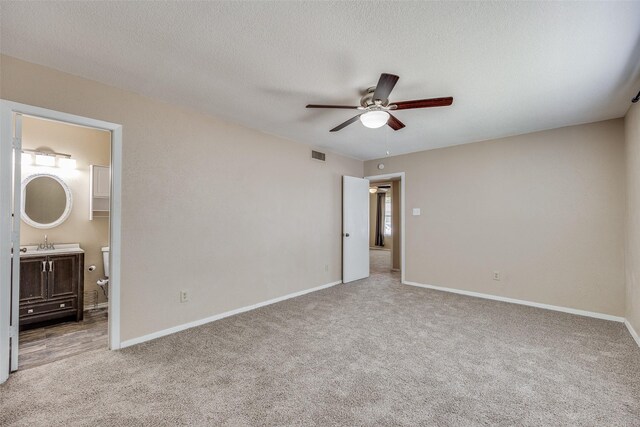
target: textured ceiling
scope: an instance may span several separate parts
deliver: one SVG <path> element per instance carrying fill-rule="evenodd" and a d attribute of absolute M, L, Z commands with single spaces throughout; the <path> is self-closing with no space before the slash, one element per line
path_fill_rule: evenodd
<path fill-rule="evenodd" d="M 490 3 L 434 2 L 312 2 L 5 2 L 0 3 L 0 49 L 2 53 L 176 104 L 201 110 L 256 129 L 361 159 L 379 158 L 389 151 L 392 155 L 623 116 L 637 90 L 640 53 L 640 2 L 617 3 L 555 2 L 494 2 Z M 305 110 L 306 103 L 357 104 L 362 90 L 374 85 L 382 71 L 401 76 L 390 101 L 449 96 L 455 99 L 452 107 L 402 111 L 395 114 L 408 127 L 396 132 L 388 128 L 366 129 L 358 122 L 335 134 L 327 131 L 355 114 L 348 110 Z"/>

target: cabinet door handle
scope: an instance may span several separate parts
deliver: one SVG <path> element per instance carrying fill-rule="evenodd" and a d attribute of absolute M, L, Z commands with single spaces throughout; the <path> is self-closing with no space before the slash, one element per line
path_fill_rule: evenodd
<path fill-rule="evenodd" d="M 46 261 L 42 261 L 42 272 L 46 272 Z"/>
<path fill-rule="evenodd" d="M 53 271 L 53 261 L 48 261 L 49 263 L 49 270 L 50 272 Z"/>

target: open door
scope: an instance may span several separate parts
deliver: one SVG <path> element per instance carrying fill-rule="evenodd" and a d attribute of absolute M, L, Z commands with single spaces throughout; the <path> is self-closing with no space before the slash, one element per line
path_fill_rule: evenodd
<path fill-rule="evenodd" d="M 16 114 L 14 124 L 15 128 L 13 142 L 13 194 L 11 243 L 12 251 L 11 294 L 10 347 L 10 372 L 18 370 L 19 315 L 20 271 L 20 243 L 21 211 L 21 199 L 22 195 L 21 186 L 22 127 L 22 114 Z"/>
<path fill-rule="evenodd" d="M 343 176 L 343 284 L 365 278 L 369 276 L 369 180 L 360 178 Z"/>
<path fill-rule="evenodd" d="M 7 106 L 3 104 L 2 108 L 0 130 L 0 189 L 0 384 L 8 379 L 9 372 L 18 369 L 18 348 L 17 344 L 18 334 L 19 266 L 19 254 L 20 200 L 21 194 L 20 190 L 21 128 L 22 116 L 18 114 L 14 115 L 9 111 Z M 11 254 L 16 251 L 15 257 Z"/>

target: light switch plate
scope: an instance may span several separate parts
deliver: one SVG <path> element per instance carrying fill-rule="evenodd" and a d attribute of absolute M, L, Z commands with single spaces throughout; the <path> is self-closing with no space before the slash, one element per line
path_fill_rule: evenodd
<path fill-rule="evenodd" d="M 421 214 L 421 209 L 419 208 L 413 208 L 412 212 L 413 216 L 420 216 Z"/>

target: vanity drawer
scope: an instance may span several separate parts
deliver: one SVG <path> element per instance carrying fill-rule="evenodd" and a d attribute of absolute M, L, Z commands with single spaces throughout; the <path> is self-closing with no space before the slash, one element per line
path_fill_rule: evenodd
<path fill-rule="evenodd" d="M 62 300 L 53 301 L 20 307 L 20 316 L 31 316 L 39 314 L 54 312 L 59 311 L 71 310 L 75 310 L 77 305 L 76 302 L 76 298 L 70 298 Z"/>

